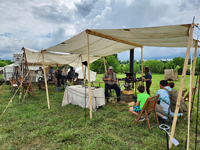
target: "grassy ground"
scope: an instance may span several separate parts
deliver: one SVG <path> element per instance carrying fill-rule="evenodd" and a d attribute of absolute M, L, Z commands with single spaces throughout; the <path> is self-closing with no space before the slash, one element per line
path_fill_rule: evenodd
<path fill-rule="evenodd" d="M 123 104 L 108 103 L 107 105 L 99 109 L 95 112 L 93 112 L 93 119 L 89 120 L 89 110 L 87 110 L 87 117 L 85 123 L 85 109 L 74 105 L 61 106 L 64 91 L 56 92 L 54 85 L 49 85 L 49 93 L 51 109 L 47 109 L 46 95 L 44 91 L 35 91 L 36 98 L 31 97 L 23 102 L 19 101 L 19 97 L 17 94 L 3 116 L 0 120 L 0 149 L 74 149 L 150 149 L 160 150 L 166 149 L 166 140 L 165 133 L 156 127 L 149 132 L 146 122 L 139 122 L 135 127 L 134 122 L 136 117 L 129 112 L 127 106 Z M 180 123 L 176 127 L 175 137 L 180 143 L 178 147 L 173 146 L 172 149 L 184 149 L 187 131 L 187 117 L 183 117 L 179 119 Z M 8 87 L 8 85 L 5 85 L 0 93 L 0 113 L 2 113 L 12 96 Z M 196 102 L 192 116 L 190 134 L 190 149 L 194 149 L 196 116 Z M 159 88 L 159 81 L 163 79 L 165 75 L 153 74 L 153 83 L 151 87 L 151 95 L 153 96 Z M 186 76 L 184 88 L 189 89 L 189 76 Z M 153 116 L 150 119 L 150 125 L 154 125 L 156 122 Z M 175 90 L 179 88 L 180 81 L 176 81 Z M 101 80 L 102 75 L 99 75 L 97 80 Z M 118 75 L 119 78 L 126 77 L 123 75 Z M 33 84 L 34 88 L 37 88 L 37 84 Z M 197 150 L 200 145 L 198 140 L 198 145 Z M 198 133 L 200 130 L 198 127 Z"/>

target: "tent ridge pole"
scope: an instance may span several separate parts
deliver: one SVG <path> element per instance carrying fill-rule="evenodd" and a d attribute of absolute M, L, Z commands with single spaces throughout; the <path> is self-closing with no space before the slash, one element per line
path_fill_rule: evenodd
<path fill-rule="evenodd" d="M 130 45 L 138 47 L 142 47 L 142 45 L 130 42 L 119 39 L 111 36 L 106 35 L 93 31 L 87 29 L 86 32 L 87 34 L 91 34 L 92 35 L 97 36 L 111 40 L 119 42 Z"/>

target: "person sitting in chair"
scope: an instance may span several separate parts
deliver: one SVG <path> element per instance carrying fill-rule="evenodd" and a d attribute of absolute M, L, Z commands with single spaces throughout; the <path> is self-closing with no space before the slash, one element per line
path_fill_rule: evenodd
<path fill-rule="evenodd" d="M 48 81 L 53 81 L 53 75 L 54 71 L 52 67 L 51 66 L 49 72 L 48 77 Z"/>
<path fill-rule="evenodd" d="M 103 75 L 102 79 L 105 83 L 105 97 L 107 100 L 108 103 L 109 95 L 108 90 L 110 89 L 114 89 L 117 95 L 117 103 L 120 103 L 120 88 L 118 86 L 118 80 L 116 75 L 117 74 L 113 72 L 113 68 L 111 65 L 108 69 L 108 72 L 107 72 Z"/>
<path fill-rule="evenodd" d="M 158 116 L 165 120 L 165 122 L 169 124 L 170 123 L 171 123 L 170 117 L 169 119 L 168 117 L 172 116 L 173 118 L 174 114 L 170 109 L 170 113 L 168 116 L 168 111 L 170 103 L 170 100 L 168 92 L 167 90 L 168 90 L 171 91 L 172 89 L 170 88 L 168 83 L 167 80 L 161 80 L 160 83 L 160 88 L 156 93 L 157 96 L 159 94 L 160 95 L 158 99 L 160 103 L 161 104 L 156 104 L 156 112 Z M 178 116 L 182 115 L 182 113 L 178 113 Z M 164 89 L 168 89 L 166 90 Z"/>
<path fill-rule="evenodd" d="M 147 99 L 150 97 L 149 94 L 144 93 L 145 89 L 146 88 L 142 85 L 139 85 L 137 88 L 137 89 L 139 93 L 138 95 L 137 93 L 137 99 L 136 106 L 134 107 L 130 107 L 129 110 L 130 112 L 137 116 L 138 116 L 144 105 Z M 141 121 L 143 121 L 147 118 L 143 117 L 142 117 L 138 120 Z"/>
<path fill-rule="evenodd" d="M 49 74 L 50 75 L 52 76 L 54 71 L 52 67 L 50 67 Z"/>

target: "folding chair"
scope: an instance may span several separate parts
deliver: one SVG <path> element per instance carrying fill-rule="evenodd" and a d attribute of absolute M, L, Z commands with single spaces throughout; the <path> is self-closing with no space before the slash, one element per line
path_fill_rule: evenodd
<path fill-rule="evenodd" d="M 151 128 L 152 128 L 157 125 L 158 127 L 159 125 L 159 124 L 155 108 L 157 102 L 159 97 L 159 95 L 158 95 L 151 97 L 147 99 L 142 109 L 139 114 L 139 115 L 135 122 L 135 126 L 136 125 L 144 112 L 146 119 L 149 130 L 150 132 Z M 148 118 L 152 113 L 152 112 L 154 113 L 157 123 L 157 124 L 151 127 L 150 126 L 149 120 Z"/>
<path fill-rule="evenodd" d="M 18 77 L 19 85 L 23 82 L 26 82 L 22 80 L 24 80 L 24 78 L 22 77 Z"/>
<path fill-rule="evenodd" d="M 187 101 L 189 101 L 189 91 L 185 97 L 184 98 L 185 103 Z M 192 95 L 193 95 L 195 88 L 192 88 Z M 192 104 L 192 101 L 191 102 Z"/>
<path fill-rule="evenodd" d="M 13 79 L 9 78 L 10 83 L 11 87 L 11 93 L 14 88 L 13 94 L 14 94 L 16 89 L 18 89 L 18 83 L 16 79 L 15 78 Z M 19 95 L 19 90 L 18 93 Z"/>

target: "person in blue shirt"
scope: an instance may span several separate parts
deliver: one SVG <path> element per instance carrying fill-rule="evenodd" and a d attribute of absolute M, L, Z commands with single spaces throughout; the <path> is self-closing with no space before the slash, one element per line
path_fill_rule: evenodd
<path fill-rule="evenodd" d="M 52 75 L 54 71 L 52 67 L 50 67 L 49 73 L 52 77 Z"/>
<path fill-rule="evenodd" d="M 161 80 L 160 83 L 160 88 L 156 93 L 157 96 L 159 94 L 160 95 L 158 99 L 158 100 L 160 103 L 161 104 L 156 104 L 155 108 L 156 110 L 157 115 L 159 116 L 167 122 L 165 123 L 171 123 L 171 121 L 168 115 L 169 112 L 167 111 L 170 111 L 170 114 L 169 115 L 173 117 L 174 115 L 174 113 L 169 110 L 170 102 L 170 100 L 168 92 L 167 90 L 168 90 L 171 91 L 172 90 L 169 85 L 167 81 L 168 80 Z M 182 116 L 184 114 L 182 113 L 178 113 L 178 116 Z M 164 89 L 168 89 L 166 90 Z"/>
<path fill-rule="evenodd" d="M 150 87 L 152 83 L 152 79 L 151 81 L 152 77 L 152 74 L 151 76 L 150 70 L 148 66 L 145 66 L 144 69 L 145 75 L 145 79 L 142 81 L 146 81 L 146 88 L 147 94 L 151 95 L 150 94 Z"/>

